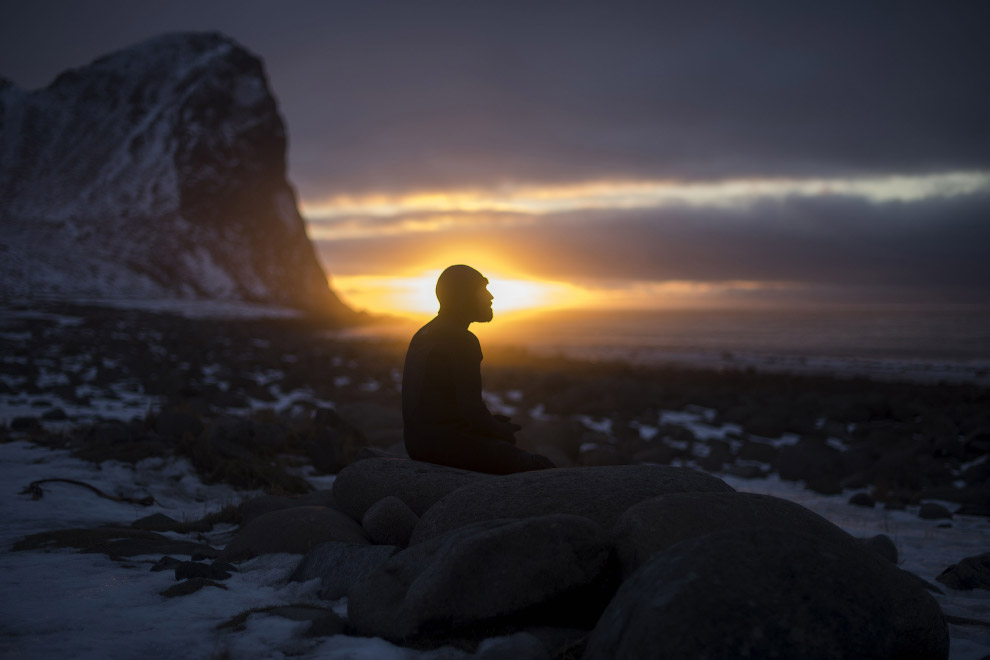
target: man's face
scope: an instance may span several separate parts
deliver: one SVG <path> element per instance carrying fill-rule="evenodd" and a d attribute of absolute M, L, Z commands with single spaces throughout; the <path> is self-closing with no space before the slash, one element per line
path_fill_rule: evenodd
<path fill-rule="evenodd" d="M 480 286 L 478 291 L 476 308 L 477 312 L 475 322 L 490 322 L 493 318 L 492 302 L 494 298 L 487 288 L 487 282 Z"/>

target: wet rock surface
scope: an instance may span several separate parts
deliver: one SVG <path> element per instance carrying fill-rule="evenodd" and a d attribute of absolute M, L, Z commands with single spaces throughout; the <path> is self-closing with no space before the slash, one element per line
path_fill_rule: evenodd
<path fill-rule="evenodd" d="M 368 543 L 367 539 L 360 526 L 344 514 L 328 507 L 304 506 L 274 511 L 259 516 L 240 529 L 219 555 L 222 560 L 229 561 L 241 560 L 264 554 L 282 552 L 286 553 L 305 554 L 317 545 L 330 541 L 341 541 L 351 543 Z"/>
<path fill-rule="evenodd" d="M 681 658 L 796 657 L 814 659 L 892 657 L 895 631 L 890 624 L 892 609 L 883 584 L 850 548 L 775 530 L 731 530 L 688 540 L 659 553 L 623 584 L 591 635 L 584 658 L 594 660 L 617 658 Z"/>
<path fill-rule="evenodd" d="M 627 466 L 623 465 L 545 470 L 515 474 L 471 484 L 454 491 L 439 501 L 423 515 L 415 529 L 411 543 L 416 544 L 478 521 L 505 518 L 520 518 L 563 513 L 584 516 L 607 528 L 611 528 L 624 511 L 634 504 L 657 495 L 687 491 L 731 492 L 732 488 L 716 477 L 689 469 L 663 466 Z"/>
<path fill-rule="evenodd" d="M 354 585 L 348 593 L 348 620 L 360 632 L 400 641 L 428 634 L 440 635 L 495 619 L 524 615 L 532 623 L 556 623 L 586 625 L 594 621 L 615 588 L 613 553 L 606 531 L 584 517 L 560 514 L 517 520 L 489 520 L 470 525 L 397 553 L 364 580 Z"/>

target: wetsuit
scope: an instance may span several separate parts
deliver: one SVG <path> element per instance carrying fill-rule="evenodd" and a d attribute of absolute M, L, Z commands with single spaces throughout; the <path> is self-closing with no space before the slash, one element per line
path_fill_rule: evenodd
<path fill-rule="evenodd" d="M 480 366 L 483 357 L 478 339 L 468 330 L 464 321 L 442 312 L 419 330 L 411 340 L 404 366 L 402 396 L 405 446 L 412 459 L 481 472 L 505 474 L 553 466 L 545 458 L 528 453 L 514 446 L 513 427 L 492 415 L 482 400 Z"/>

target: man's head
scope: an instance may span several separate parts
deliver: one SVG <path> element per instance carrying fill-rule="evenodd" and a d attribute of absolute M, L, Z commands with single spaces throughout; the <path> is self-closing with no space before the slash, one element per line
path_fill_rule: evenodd
<path fill-rule="evenodd" d="M 439 277 L 436 286 L 436 294 L 439 301 L 441 313 L 454 316 L 468 322 L 487 322 L 492 320 L 493 314 L 491 303 L 493 297 L 487 289 L 489 281 L 480 272 L 466 265 L 454 265 L 445 269 Z"/>

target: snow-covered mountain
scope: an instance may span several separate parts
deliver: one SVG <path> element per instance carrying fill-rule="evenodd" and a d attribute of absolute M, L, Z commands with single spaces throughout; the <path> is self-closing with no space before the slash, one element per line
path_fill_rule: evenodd
<path fill-rule="evenodd" d="M 291 307 L 338 316 L 351 313 L 331 291 L 297 209 L 295 195 L 286 178 L 286 134 L 260 60 L 227 37 L 214 33 L 168 34 L 100 58 L 87 66 L 62 73 L 46 88 L 28 92 L 0 78 L 0 298 L 51 297 L 242 300 Z"/>

